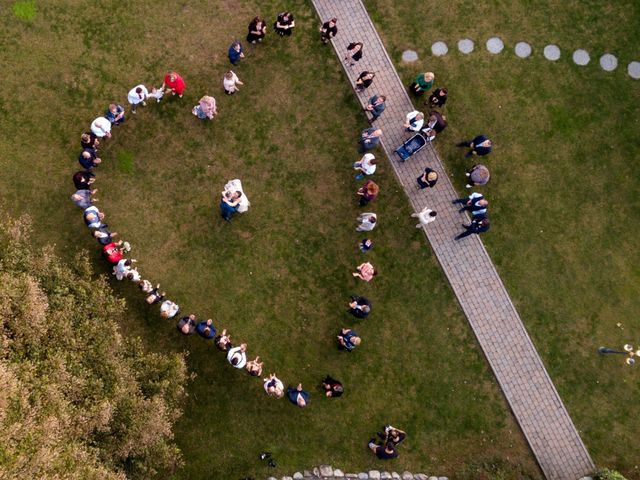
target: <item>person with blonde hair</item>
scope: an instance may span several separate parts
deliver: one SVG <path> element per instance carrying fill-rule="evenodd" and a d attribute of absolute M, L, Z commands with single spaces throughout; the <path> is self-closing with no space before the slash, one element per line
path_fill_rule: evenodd
<path fill-rule="evenodd" d="M 247 362 L 245 367 L 250 376 L 259 376 L 262 374 L 263 366 L 263 362 L 260 361 L 260 357 L 258 355 L 255 359 Z"/>
<path fill-rule="evenodd" d="M 404 126 L 407 132 L 419 132 L 422 128 L 424 124 L 424 113 L 416 110 L 409 112 L 406 116 L 406 120 L 405 118 Z"/>
<path fill-rule="evenodd" d="M 365 262 L 357 267 L 356 272 L 352 273 L 354 277 L 362 279 L 363 281 L 370 282 L 378 273 L 370 262 Z"/>
<path fill-rule="evenodd" d="M 275 373 L 273 373 L 269 375 L 269 377 L 264 379 L 264 388 L 268 396 L 272 396 L 278 398 L 282 398 L 284 395 L 284 385 L 282 381 L 278 379 Z"/>
<path fill-rule="evenodd" d="M 243 85 L 243 83 L 233 71 L 229 70 L 229 71 L 225 73 L 223 80 L 223 87 L 226 94 L 231 95 L 238 91 L 239 91 L 238 85 Z"/>
<path fill-rule="evenodd" d="M 432 188 L 435 187 L 438 179 L 438 175 L 436 171 L 428 167 L 426 167 L 423 174 L 417 178 L 418 189 Z"/>
<path fill-rule="evenodd" d="M 198 118 L 203 120 L 208 119 L 213 119 L 216 114 L 217 116 L 217 107 L 215 98 L 210 96 L 205 95 L 200 99 L 199 104 L 193 107 L 192 111 L 193 115 L 197 116 Z"/>
<path fill-rule="evenodd" d="M 435 76 L 433 72 L 426 72 L 418 74 L 414 81 L 410 86 L 410 91 L 419 96 L 421 96 L 433 87 Z"/>

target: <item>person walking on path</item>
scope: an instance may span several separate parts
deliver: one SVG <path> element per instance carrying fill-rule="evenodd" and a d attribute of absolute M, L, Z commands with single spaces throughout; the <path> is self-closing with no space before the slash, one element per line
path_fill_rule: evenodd
<path fill-rule="evenodd" d="M 174 71 L 170 71 L 165 75 L 163 83 L 160 89 L 167 93 L 171 93 L 172 95 L 176 95 L 181 98 L 186 88 L 186 84 L 184 80 L 178 73 Z"/>
<path fill-rule="evenodd" d="M 148 90 L 144 85 L 140 84 L 131 89 L 128 93 L 127 99 L 131 107 L 131 113 L 136 114 L 137 108 L 139 104 L 146 106 L 146 100 L 148 96 Z"/>
<path fill-rule="evenodd" d="M 437 172 L 430 168 L 426 167 L 423 174 L 417 178 L 418 189 L 432 188 L 436 185 L 438 178 Z"/>
<path fill-rule="evenodd" d="M 464 141 L 457 144 L 458 147 L 467 147 L 471 149 L 466 153 L 466 157 L 470 157 L 474 155 L 480 156 L 484 156 L 489 154 L 492 150 L 492 141 L 485 135 L 477 135 L 473 140 L 469 141 Z"/>
<path fill-rule="evenodd" d="M 376 148 L 380 142 L 380 138 L 383 133 L 381 129 L 369 128 L 362 131 L 359 142 L 360 146 L 360 153 L 364 153 L 369 150 Z"/>
<path fill-rule="evenodd" d="M 377 223 L 377 215 L 374 213 L 361 213 L 357 218 L 358 226 L 356 227 L 356 231 L 361 232 L 368 231 L 372 231 L 376 227 Z"/>
<path fill-rule="evenodd" d="M 309 399 L 309 393 L 302 389 L 302 385 L 300 382 L 295 389 L 293 387 L 289 387 L 287 391 L 287 396 L 290 402 L 301 408 L 307 407 Z"/>
<path fill-rule="evenodd" d="M 448 92 L 446 88 L 439 88 L 434 90 L 425 104 L 427 104 L 432 108 L 442 108 L 445 104 L 448 98 Z"/>
<path fill-rule="evenodd" d="M 460 208 L 459 212 L 467 211 L 471 212 L 473 216 L 485 216 L 487 212 L 487 208 L 489 203 L 484 197 L 483 195 L 477 192 L 474 192 L 466 198 L 462 198 L 458 199 L 452 201 L 453 204 L 463 204 L 462 208 Z"/>
<path fill-rule="evenodd" d="M 355 179 L 359 180 L 363 179 L 365 175 L 369 176 L 374 174 L 376 170 L 377 166 L 377 162 L 374 155 L 370 153 L 365 153 L 361 159 L 353 164 L 353 168 L 361 173 L 356 174 Z"/>
<path fill-rule="evenodd" d="M 335 379 L 328 375 L 322 382 L 322 386 L 326 397 L 331 398 L 335 398 L 340 397 L 344 393 L 344 389 L 343 385 L 340 381 Z"/>
<path fill-rule="evenodd" d="M 365 206 L 372 201 L 376 199 L 379 193 L 379 187 L 376 183 L 371 180 L 367 180 L 363 186 L 357 190 L 357 194 L 360 198 L 359 201 L 359 206 Z"/>
<path fill-rule="evenodd" d="M 438 213 L 426 207 L 420 212 L 410 214 L 412 215 L 410 216 L 418 218 L 419 222 L 416 226 L 416 228 L 421 228 L 432 222 L 436 219 L 437 214 Z"/>
<path fill-rule="evenodd" d="M 254 44 L 262 42 L 266 34 L 266 30 L 267 28 L 266 23 L 261 17 L 257 16 L 251 21 L 248 27 L 248 34 L 246 38 L 248 43 Z"/>
<path fill-rule="evenodd" d="M 353 351 L 355 348 L 361 344 L 361 339 L 358 334 L 358 333 L 351 329 L 343 328 L 340 333 L 337 337 L 339 344 L 338 348 L 343 349 L 349 352 Z"/>
<path fill-rule="evenodd" d="M 372 123 L 378 119 L 386 108 L 386 96 L 377 94 L 370 98 L 367 105 L 364 109 L 365 112 L 369 112 L 373 116 L 369 119 L 369 123 Z"/>
<path fill-rule="evenodd" d="M 231 64 L 235 66 L 245 57 L 243 52 L 243 48 L 241 43 L 236 40 L 230 46 L 228 50 L 228 57 Z"/>
<path fill-rule="evenodd" d="M 321 38 L 322 43 L 326 45 L 329 41 L 337 35 L 338 30 L 336 25 L 337 23 L 337 19 L 335 17 L 324 23 L 320 28 Z"/>
<path fill-rule="evenodd" d="M 473 218 L 473 219 L 469 225 L 462 225 L 466 230 L 454 238 L 458 240 L 473 234 L 478 234 L 478 235 L 487 231 L 490 229 L 490 223 L 488 217 L 484 216 L 478 216 Z"/>
<path fill-rule="evenodd" d="M 490 179 L 490 173 L 488 168 L 484 165 L 480 164 L 475 164 L 471 169 L 466 172 L 467 181 L 466 188 L 470 188 L 476 185 L 483 185 L 487 184 Z"/>
<path fill-rule="evenodd" d="M 372 264 L 367 262 L 361 264 L 357 267 L 356 272 L 352 273 L 353 276 L 362 280 L 366 282 L 370 282 L 376 275 L 377 277 L 377 272 Z"/>
<path fill-rule="evenodd" d="M 275 22 L 274 23 L 274 29 L 278 35 L 283 36 L 291 36 L 295 27 L 295 22 L 294 17 L 292 13 L 288 11 L 285 11 L 278 14 Z"/>
<path fill-rule="evenodd" d="M 424 113 L 417 111 L 412 111 L 407 114 L 405 121 L 404 126 L 407 132 L 419 132 L 422 128 L 424 124 Z"/>
<path fill-rule="evenodd" d="M 414 81 L 410 86 L 410 91 L 418 96 L 422 96 L 424 93 L 432 88 L 435 77 L 434 73 L 430 72 L 426 72 L 418 74 Z"/>
<path fill-rule="evenodd" d="M 355 86 L 357 92 L 362 92 L 371 85 L 375 76 L 375 72 L 364 71 L 361 72 L 356 81 L 356 88 Z"/>
<path fill-rule="evenodd" d="M 347 47 L 347 51 L 346 55 L 344 59 L 346 66 L 352 67 L 362 58 L 363 54 L 363 43 L 359 42 L 351 42 Z"/>

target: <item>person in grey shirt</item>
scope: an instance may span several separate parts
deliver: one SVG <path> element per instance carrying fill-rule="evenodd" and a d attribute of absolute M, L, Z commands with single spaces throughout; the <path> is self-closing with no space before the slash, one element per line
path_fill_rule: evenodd
<path fill-rule="evenodd" d="M 93 202 L 97 202 L 99 200 L 91 197 L 99 190 L 96 189 L 92 190 L 86 189 L 82 189 L 76 191 L 70 198 L 76 205 L 84 210 L 92 206 Z"/>

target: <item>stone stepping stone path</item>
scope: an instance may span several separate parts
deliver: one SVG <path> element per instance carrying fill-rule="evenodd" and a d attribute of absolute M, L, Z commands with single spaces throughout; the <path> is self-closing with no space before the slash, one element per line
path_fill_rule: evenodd
<path fill-rule="evenodd" d="M 474 51 L 474 43 L 472 40 L 468 39 L 463 39 L 458 42 L 457 46 L 459 51 L 464 54 L 468 54 Z"/>
<path fill-rule="evenodd" d="M 516 55 L 520 58 L 526 58 L 530 56 L 532 52 L 532 48 L 528 43 L 524 42 L 518 42 L 515 46 L 514 50 Z"/>
<path fill-rule="evenodd" d="M 418 60 L 418 55 L 416 51 L 412 50 L 407 50 L 403 52 L 402 57 L 402 61 L 405 62 L 414 62 Z"/>
<path fill-rule="evenodd" d="M 604 53 L 599 59 L 599 64 L 604 71 L 611 72 L 615 70 L 618 66 L 618 60 L 616 56 L 609 53 Z M 532 46 L 528 42 L 521 41 L 515 44 L 514 51 L 515 55 L 520 58 L 527 58 L 531 56 L 533 52 Z M 503 41 L 498 37 L 493 37 L 487 40 L 486 45 L 487 51 L 495 55 L 499 54 L 503 51 L 505 46 Z M 589 64 L 591 60 L 589 52 L 583 49 L 576 49 L 572 55 L 573 62 L 577 65 L 581 66 L 585 66 Z M 549 44 L 544 47 L 543 52 L 543 56 L 550 61 L 556 61 L 560 59 L 561 55 L 561 50 L 557 45 Z M 473 52 L 475 47 L 473 40 L 465 38 L 457 41 L 457 47 L 460 53 L 467 55 Z M 446 43 L 442 41 L 437 41 L 431 45 L 431 51 L 434 56 L 445 56 L 448 52 L 448 47 Z M 640 79 L 640 62 L 636 61 L 632 61 L 628 65 L 627 71 L 629 76 L 634 79 Z M 416 52 L 412 50 L 406 50 L 402 55 L 403 62 L 412 62 L 417 60 L 418 56 Z"/>
<path fill-rule="evenodd" d="M 590 61 L 590 56 L 589 54 L 586 50 L 580 49 L 574 51 L 573 56 L 573 61 L 578 65 L 583 66 L 587 65 Z"/>

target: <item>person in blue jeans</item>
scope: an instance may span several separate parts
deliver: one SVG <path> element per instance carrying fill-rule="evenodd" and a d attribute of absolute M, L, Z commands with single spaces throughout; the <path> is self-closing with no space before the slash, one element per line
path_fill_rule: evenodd
<path fill-rule="evenodd" d="M 236 65 L 239 63 L 242 58 L 244 58 L 243 47 L 239 41 L 235 41 L 230 45 L 228 52 L 228 56 L 231 64 Z"/>
<path fill-rule="evenodd" d="M 238 191 L 233 192 L 231 191 L 224 191 L 222 193 L 220 205 L 221 213 L 222 216 L 225 221 L 230 221 L 232 216 L 238 211 L 238 208 L 242 194 L 242 192 Z"/>
<path fill-rule="evenodd" d="M 301 408 L 307 407 L 309 395 L 308 392 L 304 391 L 301 382 L 295 389 L 292 387 L 288 387 L 287 396 L 290 402 L 296 405 Z"/>

